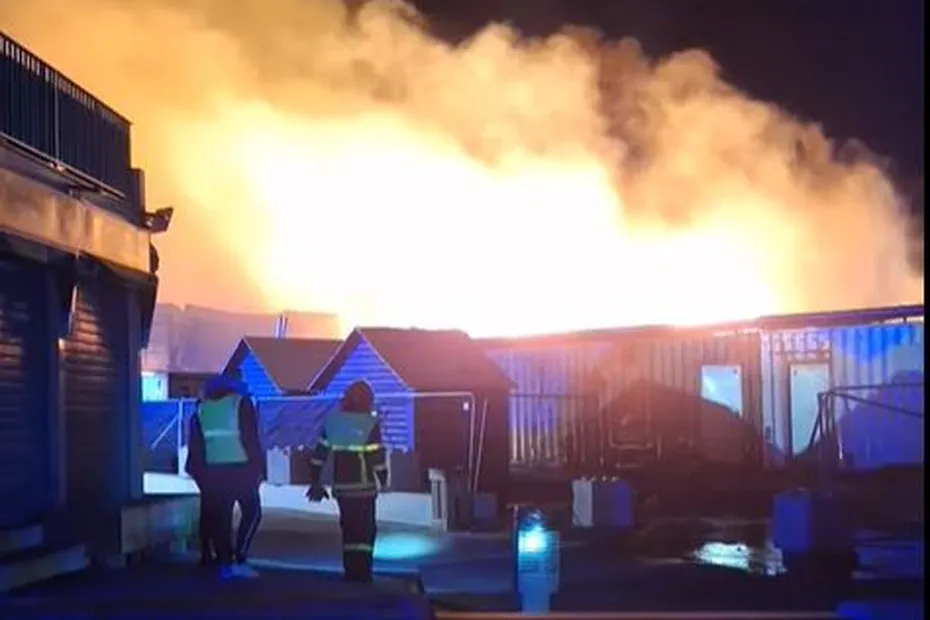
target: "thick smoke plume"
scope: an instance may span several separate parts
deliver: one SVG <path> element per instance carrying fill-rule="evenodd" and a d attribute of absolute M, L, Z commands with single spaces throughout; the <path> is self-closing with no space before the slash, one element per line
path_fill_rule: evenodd
<path fill-rule="evenodd" d="M 756 315 L 923 301 L 923 277 L 908 267 L 912 230 L 895 189 L 863 148 L 836 148 L 818 130 L 725 84 L 712 58 L 695 49 L 661 59 L 646 59 L 634 41 L 606 42 L 585 30 L 571 29 L 545 40 L 527 40 L 503 25 L 491 25 L 457 47 L 432 38 L 419 16 L 403 4 L 370 1 L 351 10 L 335 0 L 0 0 L 0 27 L 134 121 L 134 163 L 147 171 L 148 207 L 177 206 L 171 231 L 159 239 L 163 301 L 209 305 L 235 310 L 283 308 L 338 311 L 347 322 L 462 327 L 476 334 L 505 334 L 639 323 L 715 321 Z"/>

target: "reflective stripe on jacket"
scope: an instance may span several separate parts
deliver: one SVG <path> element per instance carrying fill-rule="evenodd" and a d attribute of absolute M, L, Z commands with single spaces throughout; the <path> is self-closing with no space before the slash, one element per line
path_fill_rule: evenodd
<path fill-rule="evenodd" d="M 375 417 L 371 414 L 339 411 L 330 415 L 325 421 L 323 432 L 311 456 L 311 478 L 316 484 L 328 456 L 333 454 L 333 493 L 338 496 L 355 495 L 373 495 L 378 491 L 378 483 L 384 484 L 386 480 L 386 456 L 381 440 L 380 428 Z"/>
<path fill-rule="evenodd" d="M 204 440 L 204 457 L 207 465 L 243 464 L 248 462 L 248 456 L 242 440 L 239 424 L 239 407 L 243 396 L 236 394 L 231 394 L 216 400 L 204 400 L 199 404 L 197 412 Z"/>

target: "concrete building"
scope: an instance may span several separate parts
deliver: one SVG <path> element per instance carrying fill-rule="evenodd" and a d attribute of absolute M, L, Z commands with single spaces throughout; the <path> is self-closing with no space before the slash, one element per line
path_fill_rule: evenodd
<path fill-rule="evenodd" d="M 130 122 L 0 32 L 0 209 L 0 508 L 0 555 L 27 547 L 38 553 L 65 553 L 45 565 L 63 565 L 118 546 L 120 509 L 144 493 L 140 456 L 140 354 L 146 339 L 158 283 L 151 269 L 151 231 L 166 228 L 170 213 L 145 214 L 141 172 L 130 167 Z M 7 577 L 18 573 L 0 570 L 0 590 L 8 586 Z"/>

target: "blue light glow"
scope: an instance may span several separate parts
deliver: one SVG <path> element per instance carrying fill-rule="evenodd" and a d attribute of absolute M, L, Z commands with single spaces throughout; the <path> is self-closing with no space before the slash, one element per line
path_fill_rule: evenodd
<path fill-rule="evenodd" d="M 533 525 L 527 529 L 522 530 L 518 533 L 517 548 L 519 554 L 537 554 L 546 553 L 548 546 L 548 537 L 544 528 L 539 525 Z"/>
<path fill-rule="evenodd" d="M 374 559 L 390 561 L 412 560 L 429 556 L 437 553 L 441 547 L 436 540 L 426 536 L 408 533 L 392 533 L 379 535 L 376 541 L 374 552 Z"/>

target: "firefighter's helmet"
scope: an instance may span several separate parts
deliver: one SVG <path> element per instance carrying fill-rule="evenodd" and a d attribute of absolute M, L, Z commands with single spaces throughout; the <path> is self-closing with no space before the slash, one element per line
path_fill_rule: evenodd
<path fill-rule="evenodd" d="M 370 385 L 365 381 L 361 380 L 353 383 L 345 389 L 342 399 L 342 407 L 346 412 L 365 413 L 369 413 L 373 411 L 374 403 L 374 395 Z"/>

